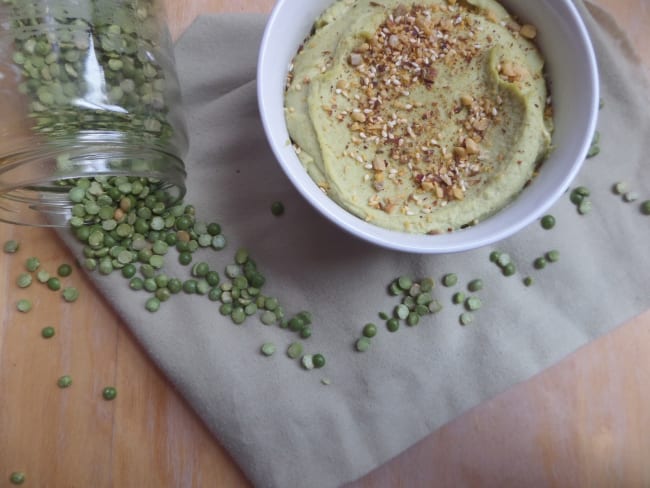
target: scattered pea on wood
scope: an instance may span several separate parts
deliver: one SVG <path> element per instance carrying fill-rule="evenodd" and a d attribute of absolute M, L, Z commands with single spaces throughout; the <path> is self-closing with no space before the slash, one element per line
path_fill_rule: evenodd
<path fill-rule="evenodd" d="M 51 326 L 47 326 L 42 329 L 41 332 L 42 337 L 46 339 L 52 338 L 55 334 L 55 328 Z"/>
<path fill-rule="evenodd" d="M 14 484 L 15 485 L 20 485 L 24 483 L 26 479 L 25 473 L 21 472 L 12 472 L 10 475 L 9 479 L 10 483 Z"/>
<path fill-rule="evenodd" d="M 27 299 L 19 299 L 16 305 L 17 310 L 23 313 L 25 313 L 29 312 L 32 308 L 32 306 L 33 306 L 31 301 Z"/>
<path fill-rule="evenodd" d="M 20 244 L 15 240 L 8 240 L 4 243 L 3 247 L 3 251 L 6 253 L 11 254 L 15 253 L 19 250 Z"/>
<path fill-rule="evenodd" d="M 104 400 L 111 401 L 115 399 L 117 395 L 117 389 L 111 386 L 107 386 L 109 387 L 105 387 L 102 391 L 102 396 Z"/>

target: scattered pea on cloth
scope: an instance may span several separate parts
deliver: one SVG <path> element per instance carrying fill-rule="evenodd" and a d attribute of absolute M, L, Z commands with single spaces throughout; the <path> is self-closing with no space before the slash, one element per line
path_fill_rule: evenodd
<path fill-rule="evenodd" d="M 452 295 L 452 302 L 455 304 L 460 304 L 464 302 L 465 300 L 465 294 L 461 291 L 454 293 L 454 295 Z"/>
<path fill-rule="evenodd" d="M 650 200 L 645 200 L 647 201 L 642 202 L 640 206 L 641 213 L 644 215 L 650 215 Z"/>
<path fill-rule="evenodd" d="M 600 150 L 601 150 L 599 145 L 601 137 L 601 135 L 599 131 L 595 131 L 591 142 L 590 147 L 587 153 L 587 159 L 593 158 L 599 154 L 600 154 Z"/>
<path fill-rule="evenodd" d="M 631 203 L 636 201 L 639 199 L 639 195 L 637 192 L 633 191 L 626 191 L 623 196 L 623 200 L 627 203 Z"/>
<path fill-rule="evenodd" d="M 470 312 L 464 312 L 460 314 L 459 319 L 459 323 L 464 326 L 468 325 L 473 322 L 474 317 L 472 313 Z"/>
<path fill-rule="evenodd" d="M 591 212 L 593 205 L 590 199 L 591 191 L 585 186 L 579 186 L 570 191 L 570 201 L 575 205 L 577 210 L 580 215 L 585 215 Z"/>
<path fill-rule="evenodd" d="M 301 356 L 301 355 L 303 351 L 303 345 L 299 342 L 292 342 L 288 347 L 287 352 L 287 356 L 292 359 L 296 359 Z"/>
<path fill-rule="evenodd" d="M 533 266 L 534 264 L 534 268 L 539 270 L 545 268 L 547 263 L 547 262 L 546 258 L 542 257 L 537 257 L 534 261 Z"/>
<path fill-rule="evenodd" d="M 541 225 L 543 229 L 548 230 L 552 229 L 555 225 L 556 224 L 556 220 L 554 216 L 549 214 L 544 216 L 543 216 L 540 221 Z"/>
<path fill-rule="evenodd" d="M 261 353 L 265 356 L 271 356 L 275 353 L 276 349 L 276 345 L 270 342 L 265 342 L 261 347 Z"/>
<path fill-rule="evenodd" d="M 450 273 L 443 276 L 442 281 L 443 285 L 447 287 L 451 287 L 456 285 L 458 281 L 458 279 L 457 275 L 453 273 Z"/>
<path fill-rule="evenodd" d="M 283 215 L 285 210 L 284 205 L 281 201 L 274 201 L 271 205 L 271 213 L 275 216 L 279 216 Z"/>
<path fill-rule="evenodd" d="M 309 354 L 304 354 L 301 359 L 301 363 L 304 369 L 309 370 L 314 369 L 313 356 Z"/>
<path fill-rule="evenodd" d="M 474 279 L 468 283 L 467 287 L 470 292 L 475 292 L 480 291 L 483 287 L 483 280 L 479 279 Z"/>
<path fill-rule="evenodd" d="M 355 344 L 355 347 L 358 352 L 365 352 L 370 348 L 371 344 L 371 340 L 364 336 L 358 339 Z"/>
<path fill-rule="evenodd" d="M 377 326 L 373 323 L 369 323 L 364 326 L 364 327 L 362 332 L 365 337 L 370 338 L 374 337 L 377 333 Z"/>
<path fill-rule="evenodd" d="M 475 311 L 482 307 L 482 302 L 479 297 L 472 296 L 467 298 L 465 302 L 465 306 L 468 311 Z"/>
<path fill-rule="evenodd" d="M 399 320 L 396 319 L 398 318 L 391 317 L 393 318 L 389 318 L 386 322 L 386 327 L 389 332 L 395 332 L 399 329 L 400 325 Z"/>
<path fill-rule="evenodd" d="M 312 362 L 315 368 L 319 369 L 325 366 L 326 362 L 325 356 L 323 354 L 317 353 L 312 356 Z"/>
<path fill-rule="evenodd" d="M 560 254 L 558 250 L 551 250 L 546 253 L 546 260 L 549 262 L 554 263 L 560 260 Z"/>

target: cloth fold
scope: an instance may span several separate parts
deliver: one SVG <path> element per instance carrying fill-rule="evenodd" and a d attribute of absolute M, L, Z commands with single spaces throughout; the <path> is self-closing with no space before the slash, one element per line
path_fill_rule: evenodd
<path fill-rule="evenodd" d="M 624 179 L 638 193 L 650 199 L 650 177 L 644 149 L 650 123 L 645 109 L 648 99 L 646 85 L 613 21 L 598 8 L 578 3 L 594 38 L 602 71 L 601 154 L 586 162 L 575 184 L 590 187 L 593 212 L 580 216 L 566 194 L 552 209 L 558 224 L 550 232 L 535 224 L 497 246 L 455 255 L 423 256 L 387 251 L 356 239 L 322 218 L 293 188 L 269 150 L 258 115 L 255 84 L 257 54 L 266 16 L 247 14 L 200 16 L 178 41 L 175 52 L 190 136 L 187 202 L 195 205 L 199 219 L 220 222 L 229 245 L 221 252 L 200 251 L 196 256 L 218 270 L 232 262 L 236 248 L 246 247 L 268 280 L 262 292 L 279 298 L 288 314 L 308 309 L 313 315 L 313 336 L 304 341 L 306 352 L 324 354 L 328 362 L 323 369 L 307 371 L 283 352 L 296 335 L 276 326 L 264 326 L 254 317 L 239 327 L 218 313 L 218 305 L 201 296 L 174 296 L 153 319 L 120 276 L 95 277 L 98 289 L 104 293 L 156 363 L 181 392 L 257 487 L 332 487 L 357 479 L 468 409 L 545 369 L 581 346 L 649 307 L 650 256 L 647 252 L 650 227 L 636 204 L 627 204 L 611 193 L 611 184 Z M 436 278 L 433 294 L 445 308 L 414 326 L 390 334 L 377 312 L 390 313 L 397 301 L 386 293 L 387 284 L 399 275 Z M 462 327 L 457 320 L 461 310 L 450 298 L 473 278 L 481 278 L 486 286 L 478 293 L 483 303 L 472 324 Z M 495 248 L 510 254 L 519 267 L 516 276 L 504 277 L 488 256 Z M 354 351 L 354 343 L 367 322 L 376 322 L 380 330 L 366 354 Z M 553 248 L 561 251 L 560 261 L 535 271 L 532 260 Z M 439 277 L 451 271 L 461 278 L 456 288 L 441 287 Z M 263 342 L 275 342 L 279 351 L 270 358 L 258 353 Z M 280 199 L 287 209 L 281 217 L 271 215 L 270 204 Z M 188 270 L 169 259 L 169 275 L 185 276 Z M 531 274 L 536 282 L 527 288 L 521 278 Z"/>

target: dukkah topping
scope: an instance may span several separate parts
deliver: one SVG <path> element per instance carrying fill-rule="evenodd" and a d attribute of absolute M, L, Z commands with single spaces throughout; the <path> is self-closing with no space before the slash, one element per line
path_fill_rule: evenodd
<path fill-rule="evenodd" d="M 484 137 L 487 130 L 504 122 L 505 115 L 499 110 L 503 101 L 497 94 L 476 98 L 470 93 L 462 95 L 451 110 L 436 101 L 425 104 L 412 99 L 411 90 L 431 89 L 438 81 L 438 70 L 449 70 L 452 74 L 467 69 L 473 59 L 492 47 L 490 35 L 480 38 L 477 34 L 481 28 L 465 6 L 449 0 L 448 5 L 396 7 L 371 37 L 360 42 L 346 60 L 357 76 L 349 80 L 341 79 L 336 83 L 331 103 L 322 107 L 326 114 L 347 125 L 353 135 L 344 155 L 363 165 L 367 172 L 364 178 L 375 189 L 367 204 L 391 214 L 398 209 L 405 214 L 413 214 L 412 203 L 416 204 L 422 213 L 430 213 L 436 206 L 444 206 L 455 200 L 463 200 L 469 187 L 478 183 L 490 169 Z M 521 82 L 530 76 L 524 68 L 511 61 L 505 60 L 498 65 L 499 76 L 509 83 Z M 381 198 L 388 179 L 397 184 L 410 180 L 418 191 L 395 198 Z M 513 22 L 508 28 L 528 39 L 534 38 L 537 30 L 531 25 L 519 26 Z M 451 143 L 441 132 L 448 124 L 455 124 L 455 135 Z M 352 110 L 339 109 L 338 96 L 352 102 Z M 368 148 L 375 148 L 375 157 L 369 161 L 364 154 Z"/>

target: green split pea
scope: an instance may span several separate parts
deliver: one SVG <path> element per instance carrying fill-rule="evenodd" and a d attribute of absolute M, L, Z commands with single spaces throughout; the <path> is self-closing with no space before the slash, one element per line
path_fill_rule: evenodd
<path fill-rule="evenodd" d="M 32 308 L 32 306 L 33 306 L 31 301 L 27 299 L 21 299 L 17 302 L 16 306 L 17 310 L 23 313 L 25 313 L 29 312 Z"/>
<path fill-rule="evenodd" d="M 271 205 L 271 211 L 272 215 L 277 216 L 279 216 L 283 215 L 285 210 L 284 205 L 281 201 L 274 201 Z"/>
<path fill-rule="evenodd" d="M 27 273 L 21 273 L 18 277 L 16 281 L 17 286 L 21 288 L 25 288 L 29 287 L 32 283 L 33 280 L 31 274 Z"/>
<path fill-rule="evenodd" d="M 6 253 L 10 254 L 15 253 L 19 250 L 20 245 L 19 244 L 16 240 L 9 240 L 4 243 L 3 247 L 3 251 Z"/>
<path fill-rule="evenodd" d="M 442 279 L 442 284 L 446 287 L 451 287 L 456 285 L 458 281 L 458 278 L 456 274 L 452 273 L 447 273 L 449 274 L 444 275 Z"/>
<path fill-rule="evenodd" d="M 9 480 L 12 484 L 16 485 L 20 485 L 24 483 L 26 479 L 25 473 L 21 472 L 12 472 L 10 475 Z"/>
<path fill-rule="evenodd" d="M 359 352 L 365 352 L 370 348 L 371 344 L 371 340 L 365 336 L 358 339 L 355 344 L 355 349 Z"/>
<path fill-rule="evenodd" d="M 105 400 L 110 401 L 115 399 L 117 395 L 117 391 L 114 387 L 110 386 L 106 387 L 102 390 L 102 396 Z"/>
<path fill-rule="evenodd" d="M 49 326 L 42 328 L 41 333 L 42 337 L 46 339 L 52 338 L 55 334 L 55 328 L 50 326 Z"/>
<path fill-rule="evenodd" d="M 268 356 L 272 356 L 275 352 L 276 351 L 276 347 L 273 343 L 269 342 L 266 342 L 268 343 L 264 343 L 261 347 L 261 350 L 262 354 L 268 357 Z"/>
<path fill-rule="evenodd" d="M 645 200 L 647 201 L 642 202 L 640 206 L 640 210 L 643 215 L 650 215 L 650 200 Z"/>
<path fill-rule="evenodd" d="M 77 300 L 79 296 L 79 292 L 77 288 L 73 287 L 66 287 L 62 292 L 62 296 L 65 301 L 68 302 L 73 302 Z"/>

